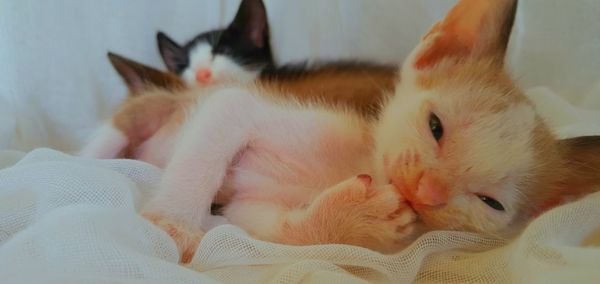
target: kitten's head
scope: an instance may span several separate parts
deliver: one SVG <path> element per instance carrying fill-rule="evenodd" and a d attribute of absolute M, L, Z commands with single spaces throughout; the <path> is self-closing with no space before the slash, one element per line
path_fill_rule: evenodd
<path fill-rule="evenodd" d="M 533 106 L 504 70 L 503 61 L 516 10 L 517 0 L 461 0 L 440 23 L 436 24 L 406 60 L 402 69 L 402 77 L 395 94 L 384 110 L 376 135 L 376 149 L 379 178 L 393 183 L 406 198 L 425 224 L 434 229 L 454 229 L 472 231 L 499 236 L 509 236 L 532 212 L 532 208 L 541 206 L 548 193 L 562 177 L 563 155 L 558 142 L 535 111 Z"/>
<path fill-rule="evenodd" d="M 179 45 L 165 34 L 160 31 L 157 35 L 158 46 L 162 57 L 168 69 L 182 77 L 188 85 L 198 85 L 203 86 L 232 80 L 244 82 L 254 80 L 263 69 L 273 64 L 273 60 L 270 46 L 268 22 L 265 6 L 261 0 L 243 0 L 232 23 L 226 29 L 210 31 L 199 35 L 183 46 Z"/>

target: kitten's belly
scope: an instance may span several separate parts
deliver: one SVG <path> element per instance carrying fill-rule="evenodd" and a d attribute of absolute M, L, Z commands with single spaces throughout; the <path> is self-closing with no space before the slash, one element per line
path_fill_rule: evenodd
<path fill-rule="evenodd" d="M 225 181 L 222 193 L 229 198 L 240 199 L 249 199 L 270 200 L 292 207 L 307 203 L 320 192 L 352 176 L 369 171 L 371 145 L 363 140 L 364 134 L 357 130 L 339 129 L 338 125 L 328 126 L 316 125 L 310 125 L 310 131 L 296 131 L 292 133 L 282 130 L 279 136 L 269 132 L 269 138 L 259 137 L 242 152 L 232 166 Z"/>

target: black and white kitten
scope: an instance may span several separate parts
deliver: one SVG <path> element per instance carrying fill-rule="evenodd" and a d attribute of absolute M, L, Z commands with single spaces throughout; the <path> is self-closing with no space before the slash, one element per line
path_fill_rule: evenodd
<path fill-rule="evenodd" d="M 182 77 L 187 84 L 204 86 L 215 83 L 232 80 L 241 81 L 251 81 L 257 78 L 263 70 L 273 67 L 274 63 L 270 46 L 268 20 L 264 3 L 260 0 L 242 0 L 235 17 L 228 27 L 203 33 L 197 36 L 187 43 L 181 46 L 162 32 L 157 33 L 158 48 L 168 70 Z"/>

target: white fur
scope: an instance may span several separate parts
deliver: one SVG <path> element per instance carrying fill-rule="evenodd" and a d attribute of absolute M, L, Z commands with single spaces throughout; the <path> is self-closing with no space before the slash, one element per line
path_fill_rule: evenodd
<path fill-rule="evenodd" d="M 178 129 L 163 128 L 161 129 L 146 141 L 139 146 L 135 153 L 135 157 L 140 160 L 147 162 L 162 168 L 166 165 L 167 161 L 171 158 L 174 146 L 175 141 L 175 134 L 170 132 Z"/>
<path fill-rule="evenodd" d="M 202 69 L 209 69 L 212 74 L 212 80 L 215 82 L 220 83 L 233 80 L 243 82 L 249 82 L 255 79 L 259 75 L 260 71 L 253 71 L 246 69 L 227 57 L 222 55 L 214 55 L 212 52 L 212 47 L 207 43 L 199 43 L 190 51 L 190 65 L 186 68 L 182 74 L 183 79 L 188 85 L 193 86 L 200 85 L 196 80 L 196 71 Z"/>
<path fill-rule="evenodd" d="M 256 70 L 252 71 L 244 68 L 236 63 L 232 60 L 226 56 L 220 55 L 216 55 L 213 60 L 211 68 L 217 82 L 225 80 L 235 80 L 241 82 L 249 82 L 257 78 L 260 72 Z"/>
<path fill-rule="evenodd" d="M 111 122 L 106 122 L 93 133 L 89 142 L 80 152 L 80 156 L 90 158 L 107 159 L 116 158 L 119 154 L 128 144 L 128 139 L 122 132 L 114 127 Z"/>
<path fill-rule="evenodd" d="M 418 77 L 450 67 L 461 68 L 453 57 L 421 70 L 414 69 L 414 65 L 418 56 L 431 46 L 438 34 L 430 34 L 427 39 L 421 42 L 409 55 L 402 68 L 402 80 L 396 89 L 396 94 L 386 106 L 376 131 L 376 151 L 375 158 L 380 180 L 389 180 L 394 173 L 399 180 L 396 167 L 383 165 L 386 158 L 391 164 L 404 153 L 419 153 L 421 161 L 419 167 L 426 171 L 438 173 L 447 184 L 450 197 L 446 206 L 455 215 L 456 219 L 439 212 L 439 218 L 445 218 L 447 228 L 468 228 L 496 234 L 512 221 L 521 207 L 522 195 L 519 186 L 529 178 L 535 162 L 533 155 L 532 134 L 536 125 L 536 114 L 529 102 L 510 103 L 511 99 L 496 91 L 495 87 L 487 82 L 479 82 L 475 73 L 471 79 L 425 89 L 419 85 Z M 444 135 L 452 143 L 441 146 L 434 140 L 428 125 L 428 117 L 434 112 L 440 119 L 444 128 Z M 489 196 L 501 202 L 506 210 L 498 211 L 491 208 L 479 199 L 480 195 Z M 480 107 L 491 102 L 506 104 L 508 109 L 496 113 Z"/>
<path fill-rule="evenodd" d="M 243 224 L 244 228 L 255 237 L 262 239 L 268 239 L 278 233 L 279 227 L 275 224 L 279 224 L 284 219 L 286 215 L 290 215 L 290 212 L 284 208 L 281 204 L 275 203 L 270 200 L 240 200 L 231 202 L 224 213 L 233 224 Z"/>
<path fill-rule="evenodd" d="M 183 78 L 188 85 L 194 86 L 197 84 L 196 79 L 196 70 L 206 68 L 210 68 L 213 58 L 212 52 L 212 48 L 210 44 L 205 42 L 201 42 L 196 45 L 190 52 L 189 57 L 190 62 L 188 67 L 184 71 L 182 74 Z"/>
<path fill-rule="evenodd" d="M 469 85 L 458 85 L 450 89 L 438 90 L 422 90 L 411 79 L 416 78 L 415 71 L 405 66 L 404 70 L 408 81 L 404 81 L 397 87 L 396 94 L 386 107 L 376 132 L 376 163 L 380 180 L 390 179 L 389 172 L 395 170 L 384 167 L 384 157 L 392 162 L 405 152 L 419 153 L 423 169 L 438 172 L 448 184 L 451 198 L 448 202 L 448 207 L 461 208 L 464 214 L 470 216 L 469 222 L 485 231 L 494 232 L 501 229 L 513 219 L 521 207 L 522 194 L 518 185 L 530 178 L 530 170 L 535 168 L 531 138 L 536 122 L 536 115 L 532 106 L 527 102 L 515 103 L 503 111 L 495 113 L 477 109 L 478 102 L 498 100 L 500 96 L 486 86 L 473 82 Z M 444 156 L 437 158 L 438 144 L 433 138 L 428 125 L 428 119 L 431 112 L 435 113 L 441 120 L 445 131 L 444 135 L 453 141 L 453 145 L 444 145 Z M 489 196 L 501 202 L 506 210 L 502 212 L 492 209 L 480 200 L 479 195 Z M 452 221 L 447 222 L 451 227 Z"/>
<path fill-rule="evenodd" d="M 307 109 L 296 106 L 287 107 L 270 103 L 244 89 L 222 89 L 199 104 L 189 120 L 183 127 L 170 162 L 166 168 L 162 183 L 162 191 L 146 209 L 164 214 L 198 228 L 210 221 L 210 204 L 219 191 L 233 192 L 233 202 L 248 201 L 244 207 L 252 209 L 263 200 L 274 200 L 278 203 L 292 205 L 286 211 L 307 204 L 317 194 L 347 178 L 354 176 L 369 168 L 370 145 L 365 142 L 364 126 L 353 115 L 316 109 Z M 234 223 L 252 230 L 248 225 L 259 225 L 264 229 L 275 226 L 279 219 L 275 217 L 278 213 L 255 214 L 238 209 L 230 211 L 231 215 L 224 215 Z M 274 212 L 281 212 L 276 207 Z"/>

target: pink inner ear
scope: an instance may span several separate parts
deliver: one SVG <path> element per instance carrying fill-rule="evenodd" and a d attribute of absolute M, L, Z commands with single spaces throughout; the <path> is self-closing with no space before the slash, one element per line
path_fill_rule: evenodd
<path fill-rule="evenodd" d="M 424 40 L 434 40 L 431 44 L 425 47 L 426 48 L 417 58 L 414 65 L 416 69 L 423 69 L 431 67 L 447 57 L 456 57 L 458 58 L 468 56 L 473 51 L 474 47 L 482 38 L 482 30 L 485 23 L 484 19 L 489 12 L 493 7 L 494 1 L 476 0 L 462 0 L 452 9 L 441 23 L 436 24 L 424 38 Z"/>
<path fill-rule="evenodd" d="M 261 28 L 260 30 L 256 29 L 254 30 L 252 30 L 250 34 L 250 38 L 254 45 L 259 48 L 263 48 L 264 46 L 264 38 L 263 31 Z"/>
<path fill-rule="evenodd" d="M 431 46 L 427 49 L 419 56 L 415 62 L 414 67 L 419 70 L 429 68 L 435 65 L 445 58 L 450 57 L 464 57 L 469 55 L 471 50 L 471 46 L 465 43 L 458 41 L 451 35 L 442 34 L 441 36 L 435 38 Z"/>
<path fill-rule="evenodd" d="M 134 70 L 127 66 L 123 69 L 124 74 L 122 74 L 122 76 L 126 82 L 130 91 L 131 91 L 135 92 L 140 91 L 147 87 L 150 83 L 146 81 L 143 77 Z"/>

